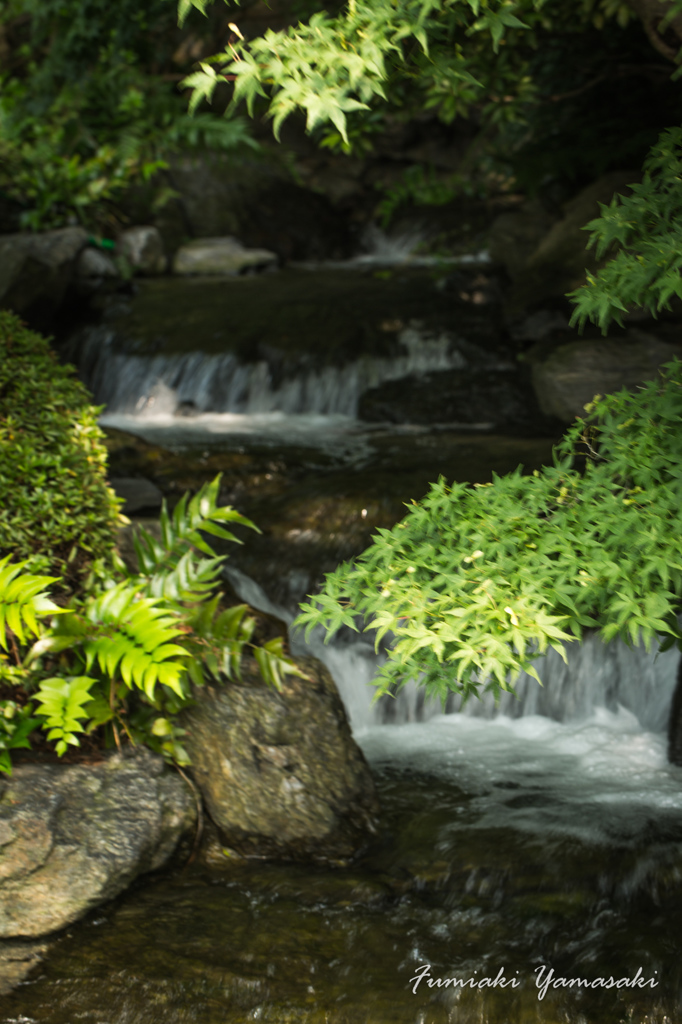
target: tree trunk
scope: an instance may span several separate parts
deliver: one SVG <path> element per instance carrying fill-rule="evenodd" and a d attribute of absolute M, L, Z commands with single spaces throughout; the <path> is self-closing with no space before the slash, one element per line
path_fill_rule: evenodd
<path fill-rule="evenodd" d="M 676 14 L 666 25 L 661 24 L 666 16 L 670 14 L 671 3 L 659 0 L 627 0 L 628 4 L 636 13 L 640 17 L 648 37 L 655 48 L 670 61 L 674 61 L 682 43 L 682 13 Z"/>
<path fill-rule="evenodd" d="M 677 670 L 677 684 L 674 692 L 669 719 L 668 734 L 668 759 L 671 764 L 682 766 L 682 658 Z"/>

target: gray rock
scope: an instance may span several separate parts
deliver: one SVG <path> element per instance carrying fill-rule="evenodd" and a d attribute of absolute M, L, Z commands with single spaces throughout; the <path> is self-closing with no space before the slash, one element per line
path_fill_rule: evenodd
<path fill-rule="evenodd" d="M 98 766 L 73 766 L 34 764 L 18 766 L 0 789 L 0 938 L 37 937 L 65 927 L 99 904 L 121 893 L 138 875 L 162 867 L 172 855 L 181 837 L 193 828 L 197 811 L 192 793 L 180 776 L 166 768 L 162 759 L 142 750 L 133 757 L 112 757 Z"/>
<path fill-rule="evenodd" d="M 615 194 L 628 194 L 628 185 L 640 179 L 639 171 L 615 171 L 603 176 L 582 191 L 564 206 L 564 217 L 554 224 L 525 262 L 520 272 L 514 276 L 514 285 L 509 302 L 510 310 L 539 302 L 549 297 L 562 295 L 584 284 L 587 271 L 595 273 L 606 260 L 597 260 L 594 249 L 587 250 L 589 233 L 582 229 L 599 214 L 599 203 L 608 204 Z"/>
<path fill-rule="evenodd" d="M 119 497 L 124 499 L 123 510 L 125 514 L 136 512 L 143 509 L 161 508 L 163 495 L 161 491 L 156 485 L 146 478 L 119 477 L 110 479 L 110 485 Z"/>
<path fill-rule="evenodd" d="M 544 413 L 569 423 L 584 413 L 584 407 L 596 394 L 605 395 L 627 388 L 631 389 L 645 381 L 656 378 L 658 367 L 680 353 L 679 347 L 667 343 L 636 329 L 631 329 L 624 339 L 575 341 L 558 347 L 543 361 L 535 362 L 532 369 L 533 384 L 540 407 Z"/>
<path fill-rule="evenodd" d="M 164 273 L 167 264 L 162 237 L 157 228 L 152 226 L 135 226 L 123 231 L 118 240 L 118 250 L 136 272 L 146 275 L 154 275 Z"/>
<path fill-rule="evenodd" d="M 39 327 L 49 324 L 50 318 L 59 307 L 72 280 L 77 258 L 88 242 L 88 235 L 80 226 L 36 234 L 24 233 L 0 236 L 0 307 L 10 309 L 28 318 L 32 323 Z"/>
<path fill-rule="evenodd" d="M 369 769 L 351 735 L 344 709 L 331 676 L 317 659 L 303 659 L 299 662 L 311 678 L 287 677 L 280 695 L 261 681 L 254 661 L 245 659 L 244 682 L 205 688 L 197 692 L 197 704 L 185 712 L 186 746 L 192 760 L 192 771 L 210 815 L 228 846 L 245 856 L 268 856 L 326 861 L 344 860 L 353 855 L 376 829 L 377 802 Z"/>
<path fill-rule="evenodd" d="M 102 251 L 93 247 L 87 247 L 81 251 L 76 263 L 75 276 L 78 281 L 96 287 L 103 279 L 115 279 L 119 277 L 119 273 L 112 259 Z"/>
<path fill-rule="evenodd" d="M 176 253 L 173 265 L 173 272 L 178 275 L 234 275 L 249 269 L 262 268 L 276 264 L 277 256 L 272 252 L 262 249 L 245 249 L 237 239 L 230 237 L 222 238 L 205 238 L 197 239 L 181 247 Z"/>
<path fill-rule="evenodd" d="M 360 419 L 371 422 L 453 425 L 478 429 L 502 429 L 524 434 L 548 435 L 552 427 L 539 410 L 530 382 L 522 368 L 514 366 L 509 368 L 467 371 L 457 370 L 444 370 L 387 382 L 365 392 L 360 399 L 358 415 Z"/>

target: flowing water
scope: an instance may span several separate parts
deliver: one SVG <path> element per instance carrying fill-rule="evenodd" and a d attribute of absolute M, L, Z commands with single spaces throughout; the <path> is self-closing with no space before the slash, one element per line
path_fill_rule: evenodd
<path fill-rule="evenodd" d="M 396 699 L 371 702 L 371 682 L 380 659 L 369 642 L 343 637 L 328 647 L 314 634 L 308 647 L 293 633 L 291 648 L 323 658 L 337 681 L 357 739 L 372 765 L 383 809 L 381 833 L 350 867 L 328 868 L 233 861 L 142 878 L 130 892 L 55 938 L 44 961 L 16 991 L 0 1000 L 0 1021 L 9 1024 L 237 1024 L 259 1020 L 285 1024 L 536 1024 L 682 1023 L 682 770 L 666 762 L 665 732 L 679 655 L 603 644 L 594 636 L 568 647 L 566 664 L 552 651 L 540 664 L 543 688 L 527 676 L 497 707 L 485 700 L 446 708 L 426 703 L 412 683 Z M 353 475 L 377 439 L 353 419 L 359 370 L 329 369 L 326 387 L 315 366 L 275 385 L 250 364 L 248 383 L 235 384 L 239 361 L 232 355 L 199 355 L 117 352 L 102 336 L 85 361 L 113 404 L 108 420 L 179 451 L 240 450 L 250 445 L 298 445 L 324 452 Z M 243 599 L 290 622 L 294 587 L 271 588 L 232 566 L 228 579 Z M 395 370 L 395 358 L 448 361 L 464 351 L 432 334 L 433 348 L 382 356 L 365 365 L 366 381 Z M 406 451 L 409 432 L 395 435 Z"/>

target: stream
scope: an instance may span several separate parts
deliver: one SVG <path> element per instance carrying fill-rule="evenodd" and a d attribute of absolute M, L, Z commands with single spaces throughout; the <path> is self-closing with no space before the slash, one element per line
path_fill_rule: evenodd
<path fill-rule="evenodd" d="M 543 688 L 528 676 L 496 707 L 488 701 L 431 705 L 411 683 L 393 700 L 371 703 L 371 682 L 380 660 L 369 640 L 342 636 L 328 647 L 316 632 L 308 643 L 291 633 L 291 650 L 323 658 L 336 680 L 355 735 L 373 770 L 382 807 L 381 831 L 350 867 L 323 867 L 223 859 L 140 878 L 128 892 L 49 941 L 45 959 L 16 990 L 0 999 L 1 1024 L 295 1024 L 678 1024 L 682 1017 L 682 769 L 667 764 L 665 733 L 679 655 L 601 643 L 594 635 L 568 648 L 568 665 L 554 651 L 538 662 Z M 136 300 L 114 309 L 72 341 L 70 352 L 99 401 L 108 403 L 102 422 L 112 430 L 112 476 L 148 475 L 166 496 L 222 473 L 226 496 L 265 530 L 230 556 L 226 579 L 242 599 L 290 624 L 298 602 L 337 561 L 362 551 L 376 527 L 392 525 L 440 472 L 450 479 L 484 482 L 522 462 L 528 471 L 548 460 L 556 434 L 518 428 L 490 420 L 488 407 L 444 423 L 358 419 L 367 392 L 405 378 L 464 372 L 487 362 L 491 374 L 513 372 L 495 323 L 495 303 L 447 304 L 448 290 L 417 267 L 411 283 L 324 271 L 304 270 L 262 281 L 275 297 L 270 308 L 249 279 L 240 305 L 234 283 L 197 282 L 147 283 Z M 322 350 L 315 308 L 330 289 L 343 300 Z M 289 313 L 287 347 L 268 335 L 287 296 L 300 305 L 305 291 L 309 305 Z M 195 309 L 198 294 L 203 302 L 184 347 L 180 341 L 181 308 Z M 247 313 L 256 338 L 248 352 L 241 345 Z M 302 317 L 312 342 L 293 334 Z M 368 293 L 389 283 L 379 302 Z M 457 294 L 474 295 L 459 278 Z"/>

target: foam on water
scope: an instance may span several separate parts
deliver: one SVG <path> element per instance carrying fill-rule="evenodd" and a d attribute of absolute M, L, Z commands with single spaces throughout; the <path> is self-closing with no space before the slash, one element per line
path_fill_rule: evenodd
<path fill-rule="evenodd" d="M 565 834 L 589 842 L 635 841 L 664 812 L 682 826 L 682 769 L 667 764 L 665 736 L 644 730 L 634 715 L 622 708 L 615 713 L 599 707 L 586 721 L 562 723 L 537 715 L 516 719 L 500 716 L 490 722 L 460 714 L 441 716 L 423 724 L 372 727 L 357 737 L 369 761 L 377 766 L 409 767 L 418 763 L 422 771 L 451 780 L 475 798 L 470 806 L 476 815 L 475 828 L 507 828 L 541 834 Z"/>

